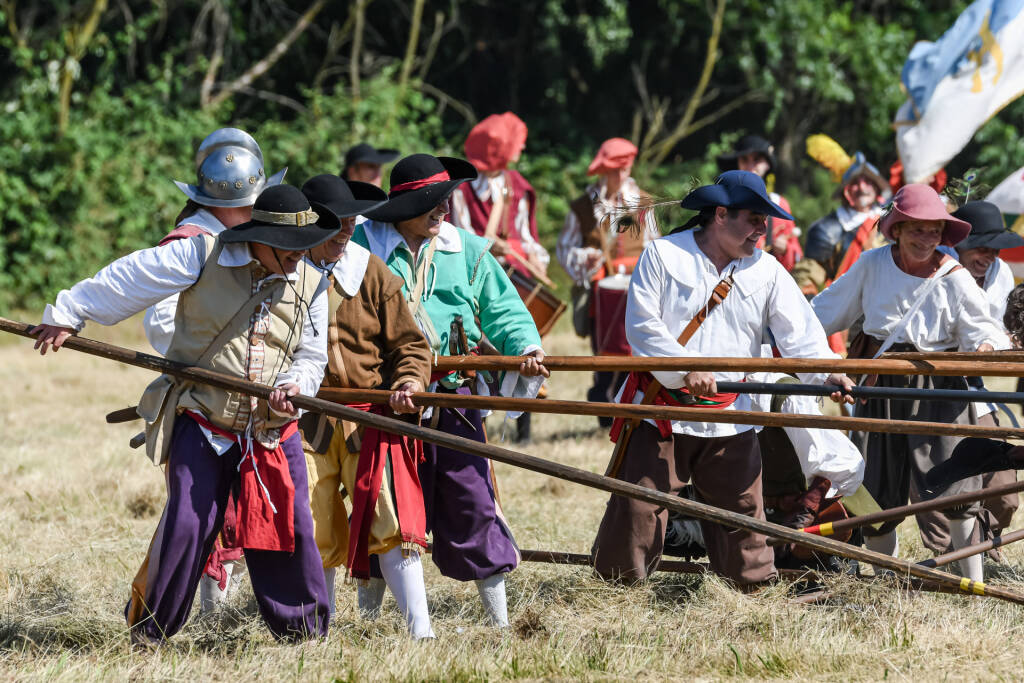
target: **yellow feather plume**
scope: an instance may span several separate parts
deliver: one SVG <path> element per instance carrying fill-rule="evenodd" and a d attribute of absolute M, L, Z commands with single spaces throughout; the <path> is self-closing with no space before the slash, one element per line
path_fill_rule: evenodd
<path fill-rule="evenodd" d="M 807 153 L 830 172 L 834 181 L 839 182 L 845 171 L 852 165 L 853 160 L 836 141 L 824 134 L 816 134 L 808 137 L 806 141 Z"/>

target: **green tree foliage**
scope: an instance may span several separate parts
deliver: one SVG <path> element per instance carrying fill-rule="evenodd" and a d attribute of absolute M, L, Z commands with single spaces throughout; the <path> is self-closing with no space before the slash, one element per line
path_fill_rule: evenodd
<path fill-rule="evenodd" d="M 586 186 L 585 168 L 601 139 L 630 136 L 642 145 L 673 128 L 689 105 L 704 65 L 717 0 L 427 0 L 404 87 L 399 78 L 407 51 L 413 3 L 397 0 L 317 3 L 313 0 L 55 0 L 46 3 L 0 0 L 0 221 L 0 309 L 35 305 L 115 256 L 151 244 L 169 229 L 184 200 L 170 179 L 191 180 L 194 147 L 212 129 L 225 125 L 243 126 L 259 139 L 271 171 L 289 165 L 288 180 L 296 184 L 315 172 L 337 171 L 344 149 L 361 139 L 411 152 L 461 153 L 464 136 L 477 119 L 511 109 L 527 122 L 531 135 L 519 168 L 539 191 L 541 236 L 551 245 L 572 200 Z M 805 135 L 826 131 L 850 150 L 862 149 L 882 167 L 896 158 L 889 121 L 901 100 L 899 69 L 914 40 L 938 38 L 968 3 L 962 0 L 727 0 L 710 79 L 697 105 L 694 124 L 659 168 L 637 168 L 646 188 L 661 197 L 676 197 L 717 173 L 714 158 L 744 132 L 758 132 L 773 139 L 783 162 L 778 181 L 804 226 L 828 208 L 833 185 L 802 151 Z M 971 166 L 984 168 L 982 181 L 991 186 L 1024 161 L 1016 124 L 1024 108 L 1018 101 L 986 125 L 949 169 L 954 175 Z M 311 8 L 316 15 L 291 43 L 280 43 Z M 359 97 L 353 97 L 353 77 L 360 80 Z"/>

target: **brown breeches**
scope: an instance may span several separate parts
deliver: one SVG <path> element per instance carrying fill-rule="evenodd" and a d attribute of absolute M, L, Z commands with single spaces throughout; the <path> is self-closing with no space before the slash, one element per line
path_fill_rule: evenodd
<path fill-rule="evenodd" d="M 765 519 L 761 487 L 761 461 L 756 434 L 751 430 L 728 437 L 706 438 L 675 434 L 663 439 L 655 426 L 643 422 L 633 433 L 620 472 L 621 480 L 677 495 L 688 480 L 692 480 L 699 499 L 707 504 L 760 519 Z M 667 510 L 652 504 L 618 496 L 611 496 L 593 548 L 594 570 L 606 580 L 638 581 L 646 578 L 661 560 L 668 514 Z M 739 584 L 753 584 L 776 577 L 772 550 L 767 547 L 765 536 L 701 521 L 701 525 L 712 569 Z"/>

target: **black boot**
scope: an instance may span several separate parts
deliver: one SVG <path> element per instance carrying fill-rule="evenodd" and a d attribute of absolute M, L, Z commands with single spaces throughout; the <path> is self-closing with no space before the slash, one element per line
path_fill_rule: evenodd
<path fill-rule="evenodd" d="M 1024 450 L 1004 441 L 970 437 L 960 441 L 955 448 L 950 459 L 932 468 L 925 476 L 926 484 L 931 494 L 941 492 L 957 481 L 980 474 L 1018 468 L 1024 464 L 1020 453 Z"/>
<path fill-rule="evenodd" d="M 525 445 L 530 443 L 531 439 L 531 435 L 530 431 L 531 425 L 531 413 L 523 413 L 516 421 L 516 436 L 514 440 L 514 443 Z"/>

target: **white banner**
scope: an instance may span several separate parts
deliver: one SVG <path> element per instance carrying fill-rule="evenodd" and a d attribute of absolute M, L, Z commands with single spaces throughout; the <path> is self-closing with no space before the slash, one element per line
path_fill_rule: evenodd
<path fill-rule="evenodd" d="M 965 10 L 954 25 L 936 43 L 922 42 L 914 45 L 901 76 L 910 98 L 900 107 L 894 122 L 898 149 L 907 182 L 921 182 L 929 179 L 964 148 L 978 128 L 1024 91 L 1024 4 L 1024 0 L 978 0 Z"/>

